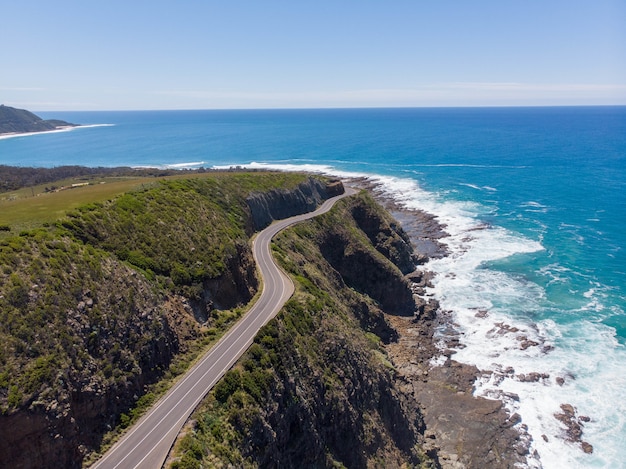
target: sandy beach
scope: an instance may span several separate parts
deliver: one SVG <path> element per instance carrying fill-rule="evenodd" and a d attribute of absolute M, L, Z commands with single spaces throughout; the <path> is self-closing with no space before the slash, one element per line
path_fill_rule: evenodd
<path fill-rule="evenodd" d="M 66 126 L 60 127 L 54 130 L 50 130 L 37 132 L 19 133 L 8 133 L 0 134 L 0 140 L 8 139 L 13 138 L 34 136 L 36 135 L 56 133 L 66 132 L 82 128 L 104 127 L 113 126 L 116 124 L 92 124 L 90 125 L 84 125 Z"/>

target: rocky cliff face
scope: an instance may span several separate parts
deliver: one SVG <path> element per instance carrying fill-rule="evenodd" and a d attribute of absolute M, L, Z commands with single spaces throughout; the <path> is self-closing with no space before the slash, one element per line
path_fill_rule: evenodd
<path fill-rule="evenodd" d="M 257 342 L 262 344 L 268 333 L 278 341 L 288 342 L 280 352 L 281 362 L 275 369 L 276 381 L 269 393 L 271 405 L 262 410 L 251 428 L 241 427 L 243 434 L 250 433 L 252 441 L 241 443 L 244 454 L 260 467 L 294 466 L 323 467 L 373 467 L 379 464 L 389 467 L 422 464 L 426 467 L 436 463 L 420 449 L 424 427 L 419 407 L 398 389 L 391 366 L 377 341 L 386 342 L 393 339 L 394 334 L 383 314 L 414 315 L 417 308 L 410 287 L 400 269 L 410 270 L 408 260 L 413 258 L 413 250 L 400 227 L 391 225 L 389 218 L 366 194 L 342 202 L 334 213 L 278 237 L 277 244 L 285 249 L 285 256 L 292 260 L 292 273 L 304 279 L 306 294 L 299 309 L 297 298 L 277 320 L 273 331 L 272 325 L 260 333 Z M 313 324 L 308 327 L 295 326 L 296 332 L 290 331 L 290 323 L 308 319 Z"/>
<path fill-rule="evenodd" d="M 328 181 L 310 177 L 293 189 L 275 189 L 264 192 L 256 192 L 249 195 L 245 200 L 249 210 L 248 229 L 252 232 L 261 230 L 269 225 L 272 221 L 286 218 L 315 210 L 324 200 L 344 192 L 343 182 L 334 180 Z M 204 282 L 201 302 L 193 302 L 198 317 L 207 317 L 212 309 L 228 309 L 251 300 L 258 288 L 258 281 L 252 254 L 249 244 L 245 243 L 237 243 L 235 254 L 227 257 L 227 268 L 223 275 Z"/>
<path fill-rule="evenodd" d="M 341 181 L 326 182 L 316 178 L 311 177 L 292 190 L 277 189 L 261 193 L 253 193 L 246 199 L 252 218 L 254 229 L 258 231 L 269 225 L 272 221 L 286 218 L 314 210 L 320 203 L 329 198 L 343 193 L 344 189 Z"/>
<path fill-rule="evenodd" d="M 0 245 L 0 264 L 8 266 L 0 271 L 0 331 L 6 339 L 0 346 L 0 459 L 2 466 L 18 468 L 80 467 L 85 455 L 98 448 L 105 433 L 121 422 L 146 392 L 148 385 L 162 378 L 175 357 L 188 351 L 192 344 L 223 327 L 218 311 L 244 304 L 256 293 L 258 282 L 250 247 L 244 234 L 238 239 L 219 238 L 224 245 L 218 268 L 200 265 L 190 256 L 189 267 L 177 263 L 171 272 L 192 275 L 195 268 L 219 274 L 205 277 L 200 283 L 175 285 L 173 276 L 157 275 L 149 268 L 158 262 L 151 257 L 150 244 L 163 243 L 147 231 L 156 225 L 165 238 L 170 239 L 163 223 L 138 222 L 159 210 L 178 223 L 178 242 L 181 238 L 192 251 L 195 236 L 204 237 L 213 229 L 243 234 L 235 225 L 211 226 L 219 212 L 215 200 L 205 194 L 209 191 L 203 186 L 197 191 L 204 191 L 195 201 L 192 223 L 182 226 L 189 207 L 170 197 L 189 188 L 175 188 L 152 211 L 145 208 L 159 198 L 158 191 L 123 199 L 125 205 L 91 209 L 73 216 L 62 227 L 79 239 L 43 232 L 8 240 Z M 328 186 L 316 178 L 310 178 L 293 190 L 277 190 L 253 195 L 250 205 L 234 206 L 225 213 L 241 213 L 240 226 L 254 226 L 267 220 L 305 211 L 342 187 L 336 184 Z M 123 215 L 133 211 L 131 216 L 102 218 L 100 214 L 118 209 Z M 117 237 L 126 249 L 122 261 L 115 243 Z M 206 221 L 195 213 L 208 215 Z M 221 191 L 217 202 L 223 203 Z"/>
<path fill-rule="evenodd" d="M 13 351 L 19 357 L 2 366 L 27 375 L 18 390 L 21 394 L 17 408 L 5 410 L 0 417 L 0 459 L 3 465 L 16 468 L 79 467 L 86 450 L 98 446 L 103 434 L 118 424 L 119 418 L 144 391 L 144 386 L 160 377 L 176 354 L 185 351 L 187 342 L 199 336 L 199 327 L 193 319 L 189 305 L 182 297 L 162 297 L 141 275 L 112 259 L 103 259 L 99 271 L 89 275 L 75 258 L 72 269 L 83 274 L 80 284 L 90 287 L 75 290 L 70 298 L 63 298 L 63 292 L 42 282 L 30 286 L 26 307 L 35 310 L 46 308 L 48 312 L 44 325 L 29 324 L 33 329 L 31 347 L 20 354 L 19 343 L 11 343 L 5 350 Z M 59 333 L 55 337 L 44 339 L 36 327 L 56 328 Z M 57 309 L 46 302 L 54 295 L 64 307 Z M 9 387 L 9 393 L 1 397 L 10 399 L 15 388 Z M 68 278 L 65 286 L 78 286 Z M 42 366 L 39 370 L 33 368 L 39 359 Z"/>
<path fill-rule="evenodd" d="M 391 314 L 413 315 L 416 307 L 410 285 L 403 275 L 413 271 L 418 261 L 407 237 L 402 229 L 384 212 L 369 199 L 359 199 L 358 203 L 350 201 L 349 214 L 361 233 L 344 229 L 342 221 L 338 220 L 336 226 L 329 226 L 320 239 L 320 249 L 325 258 L 342 277 L 346 284 L 366 294 L 380 304 L 382 309 Z M 358 238 L 365 234 L 370 243 L 365 243 Z M 395 265 L 395 269 L 388 268 L 389 260 Z M 372 247 L 381 255 L 372 255 Z"/>
<path fill-rule="evenodd" d="M 228 373 L 195 414 L 189 433 L 178 442 L 178 451 L 171 460 L 171 467 L 186 468 L 205 466 L 269 467 L 437 467 L 436 454 L 422 451 L 424 425 L 420 409 L 409 394 L 404 394 L 382 344 L 395 338 L 383 311 L 404 315 L 417 310 L 409 284 L 400 270 L 412 256 L 412 249 L 400 228 L 389 223 L 390 219 L 364 194 L 342 201 L 328 214 L 292 228 L 277 236 L 275 255 L 297 281 L 297 293 L 279 315 L 260 331 L 253 346 L 236 367 Z"/>

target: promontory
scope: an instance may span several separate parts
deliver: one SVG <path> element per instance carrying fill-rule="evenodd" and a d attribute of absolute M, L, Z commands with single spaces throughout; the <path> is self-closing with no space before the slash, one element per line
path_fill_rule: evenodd
<path fill-rule="evenodd" d="M 254 235 L 274 220 L 313 210 L 326 199 L 344 191 L 345 182 L 308 174 L 234 171 L 193 171 L 173 175 L 136 173 L 135 177 L 102 177 L 92 174 L 54 184 L 70 190 L 45 190 L 39 186 L 0 195 L 0 466 L 19 468 L 76 468 L 89 466 L 246 312 L 261 288 L 251 248 Z M 457 468 L 464 467 L 509 468 L 523 461 L 527 446 L 514 429 L 515 417 L 508 415 L 499 402 L 474 398 L 471 393 L 476 370 L 447 359 L 445 364 L 432 365 L 438 303 L 424 294 L 429 275 L 415 268 L 424 260 L 399 222 L 366 189 L 337 202 L 329 212 L 281 232 L 273 241 L 273 256 L 295 284 L 295 293 L 277 316 L 260 329 L 251 347 L 207 395 L 185 426 L 166 463 L 166 468 L 235 467 Z M 424 218 L 420 226 L 433 226 L 433 219 Z"/>
<path fill-rule="evenodd" d="M 4 105 L 0 105 L 0 135 L 32 133 L 50 131 L 71 127 L 75 127 L 78 125 L 59 120 L 53 119 L 45 120 L 27 110 L 19 109 Z"/>

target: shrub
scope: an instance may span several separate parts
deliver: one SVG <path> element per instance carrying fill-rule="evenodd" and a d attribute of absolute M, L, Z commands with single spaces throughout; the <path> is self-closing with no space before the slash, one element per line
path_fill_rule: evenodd
<path fill-rule="evenodd" d="M 219 383 L 215 386 L 214 390 L 214 394 L 217 400 L 222 403 L 225 403 L 229 398 L 232 395 L 241 387 L 241 375 L 240 370 L 234 369 L 227 372 Z"/>

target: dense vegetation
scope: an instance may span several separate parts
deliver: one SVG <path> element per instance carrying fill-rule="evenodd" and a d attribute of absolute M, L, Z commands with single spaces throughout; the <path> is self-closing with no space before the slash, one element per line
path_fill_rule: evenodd
<path fill-rule="evenodd" d="M 171 340 L 163 326 L 163 311 L 155 307 L 163 297 L 133 271 L 103 251 L 49 231 L 39 230 L 0 243 L 0 292 L 0 408 L 6 412 L 24 405 L 48 405 L 51 400 L 66 401 L 73 384 L 93 382 L 101 378 L 100 385 L 116 381 L 119 385 L 137 374 L 137 370 L 152 359 L 148 338 L 154 337 L 158 340 Z M 135 315 L 142 310 L 153 311 L 149 321 L 136 321 Z"/>
<path fill-rule="evenodd" d="M 100 247 L 146 272 L 149 277 L 155 274 L 169 277 L 177 285 L 196 285 L 208 278 L 216 277 L 223 273 L 225 261 L 235 254 L 237 243 L 246 240 L 251 233 L 245 198 L 252 191 L 266 191 L 275 187 L 292 187 L 303 180 L 302 176 L 289 174 L 253 175 L 244 173 L 226 177 L 209 177 L 200 179 L 166 180 L 153 187 L 119 197 L 115 201 L 102 204 L 90 204 L 71 214 L 61 224 L 75 236 L 88 244 Z"/>
<path fill-rule="evenodd" d="M 363 195 L 342 201 L 328 214 L 278 234 L 274 254 L 297 281 L 297 292 L 278 316 L 259 332 L 253 345 L 234 368 L 226 374 L 194 415 L 194 426 L 179 442 L 171 467 L 179 469 L 216 467 L 430 467 L 433 462 L 416 446 L 421 428 L 420 415 L 403 399 L 393 383 L 394 368 L 387 359 L 381 343 L 392 339 L 393 331 L 386 323 L 378 302 L 373 299 L 371 285 L 358 281 L 350 285 L 324 256 L 324 244 L 343 243 L 347 257 L 356 252 L 362 253 L 386 273 L 385 285 L 402 284 L 402 259 L 411 249 L 400 247 L 403 234 L 369 196 Z M 394 245 L 396 266 L 381 254 L 389 255 L 390 245 Z M 373 271 L 364 264 L 355 263 L 348 269 Z M 368 223 L 360 223 L 363 211 L 369 212 Z"/>
<path fill-rule="evenodd" d="M 0 241 L 0 409 L 6 412 L 34 402 L 59 391 L 59 383 L 77 382 L 99 376 L 106 382 L 143 369 L 142 356 L 148 361 L 163 350 L 154 350 L 155 343 L 176 341 L 175 334 L 164 327 L 164 311 L 160 309 L 168 295 L 181 294 L 188 299 L 201 293 L 204 282 L 222 275 L 229 259 L 237 255 L 238 245 L 246 244 L 250 233 L 245 198 L 250 192 L 292 187 L 304 180 L 304 176 L 295 174 L 257 174 L 238 173 L 207 175 L 201 178 L 165 181 L 107 202 L 92 204 L 72 212 L 55 226 L 21 233 Z M 138 321 L 135 316 L 139 311 L 150 312 L 150 320 Z M 77 376 L 62 376 L 72 369 Z"/>

